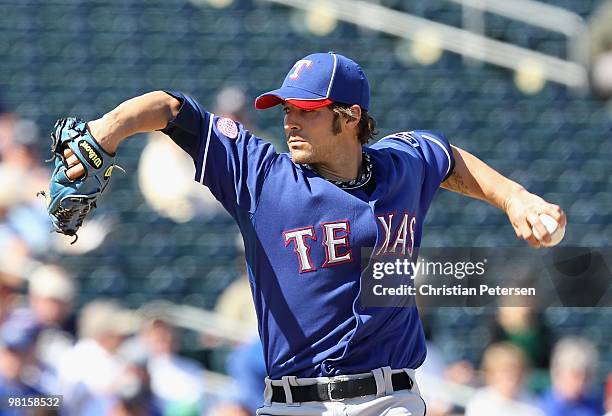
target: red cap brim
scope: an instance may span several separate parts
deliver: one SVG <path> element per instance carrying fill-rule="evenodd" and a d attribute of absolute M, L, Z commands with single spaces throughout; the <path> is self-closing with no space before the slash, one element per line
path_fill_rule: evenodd
<path fill-rule="evenodd" d="M 261 110 L 273 107 L 283 102 L 283 99 L 275 95 L 271 94 L 267 94 L 259 97 L 255 100 L 255 108 Z"/>
<path fill-rule="evenodd" d="M 286 101 L 290 104 L 302 109 L 309 110 L 313 110 L 321 108 L 328 106 L 334 102 L 330 99 L 314 100 L 306 100 L 290 99 Z"/>
<path fill-rule="evenodd" d="M 255 107 L 260 110 L 270 108 L 282 103 L 286 101 L 288 103 L 302 109 L 307 110 L 313 110 L 321 108 L 328 106 L 334 102 L 330 99 L 310 100 L 291 99 L 285 100 L 278 96 L 271 94 L 267 95 L 263 95 L 259 97 L 255 100 Z"/>

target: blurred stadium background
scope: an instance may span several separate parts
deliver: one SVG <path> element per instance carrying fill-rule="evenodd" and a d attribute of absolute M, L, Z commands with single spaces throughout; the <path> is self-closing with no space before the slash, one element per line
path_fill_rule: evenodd
<path fill-rule="evenodd" d="M 254 404 L 241 393 L 260 387 L 238 387 L 228 375 L 247 380 L 240 372 L 258 373 L 256 362 L 257 352 L 243 352 L 253 336 L 251 305 L 245 301 L 238 230 L 206 190 L 188 184 L 192 166 L 168 140 L 143 136 L 124 143 L 117 158 L 128 174 L 115 174 L 110 189 L 76 245 L 50 232 L 42 200 L 33 196 L 48 182 L 48 136 L 55 119 L 68 115 L 94 119 L 126 99 L 156 89 L 182 90 L 196 97 L 207 108 L 236 118 L 284 150 L 280 111 L 255 112 L 251 100 L 261 92 L 278 86 L 292 62 L 311 52 L 332 50 L 356 59 L 369 77 L 372 91 L 371 113 L 378 121 L 380 136 L 400 130 L 429 129 L 444 132 L 451 142 L 470 151 L 506 175 L 565 209 L 569 220 L 564 246 L 609 246 L 612 235 L 612 106 L 608 100 L 612 93 L 612 5 L 604 0 L 491 1 L 445 0 L 420 1 L 390 0 L 345 2 L 265 0 L 0 0 L 0 294 L 0 321 L 10 328 L 12 315 L 37 294 L 68 302 L 72 314 L 83 317 L 82 306 L 101 299 L 114 299 L 124 308 L 105 306 L 109 317 L 144 308 L 149 330 L 161 321 L 181 329 L 177 350 L 211 372 L 201 376 L 202 388 L 187 399 L 168 395 L 164 414 L 247 414 Z M 424 312 L 438 362 L 429 373 L 453 384 L 435 399 L 446 402 L 432 407 L 433 414 L 461 414 L 474 389 L 486 382 L 478 373 L 485 348 L 493 341 L 508 340 L 524 347 L 527 356 L 539 349 L 544 358 L 529 375 L 527 386 L 535 397 L 550 385 L 549 364 L 552 347 L 564 336 L 586 337 L 599 353 L 591 355 L 593 393 L 603 402 L 607 377 L 612 369 L 611 308 L 550 308 L 523 319 L 515 334 L 495 310 L 446 308 Z M 441 190 L 428 215 L 423 246 L 520 246 L 504 216 L 489 206 Z M 97 331 L 125 334 L 137 329 L 95 327 Z M 63 331 L 75 335 L 75 329 L 62 320 Z M 108 414 L 106 408 L 88 409 L 89 414 Z M 133 351 L 139 349 L 124 341 L 119 349 Z M 58 264 L 62 269 L 39 269 L 46 264 Z M 52 355 L 48 363 L 52 368 L 61 358 Z M 224 301 L 219 296 L 234 282 Z M 159 307 L 149 303 L 161 300 L 168 302 Z M 189 405 L 169 407 L 174 402 Z"/>

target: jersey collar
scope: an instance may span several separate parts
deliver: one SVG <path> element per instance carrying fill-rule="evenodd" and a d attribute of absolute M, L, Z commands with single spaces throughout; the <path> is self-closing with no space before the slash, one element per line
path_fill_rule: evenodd
<path fill-rule="evenodd" d="M 326 178 L 325 179 L 329 182 L 343 189 L 353 189 L 361 187 L 367 184 L 371 180 L 372 174 L 372 163 L 371 158 L 369 154 L 363 151 L 362 156 L 362 161 L 361 172 L 357 178 L 349 181 L 338 181 Z M 308 164 L 300 164 L 300 166 L 309 170 L 314 171 L 314 169 Z"/>

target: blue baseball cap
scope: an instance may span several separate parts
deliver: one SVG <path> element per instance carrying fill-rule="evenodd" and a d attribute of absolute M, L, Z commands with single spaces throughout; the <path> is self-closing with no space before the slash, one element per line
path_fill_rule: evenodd
<path fill-rule="evenodd" d="M 256 98 L 254 106 L 258 109 L 266 109 L 277 105 L 283 102 L 287 102 L 300 108 L 311 110 L 327 106 L 334 102 L 342 103 L 351 105 L 356 104 L 366 111 L 368 110 L 370 94 L 369 84 L 365 75 L 359 65 L 351 59 L 339 54 L 330 52 L 311 54 L 297 61 L 290 70 L 280 88 L 263 94 Z"/>

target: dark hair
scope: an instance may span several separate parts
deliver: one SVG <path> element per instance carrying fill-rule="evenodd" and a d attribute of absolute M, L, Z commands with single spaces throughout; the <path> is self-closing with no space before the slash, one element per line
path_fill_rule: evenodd
<path fill-rule="evenodd" d="M 367 111 L 362 109 L 361 116 L 358 126 L 358 138 L 362 145 L 364 145 L 378 133 L 376 130 L 376 120 L 369 115 Z M 354 119 L 351 109 L 351 105 L 334 102 L 329 107 L 334 114 L 333 127 L 333 133 L 338 134 L 341 132 L 340 117 L 344 117 L 350 120 Z"/>

